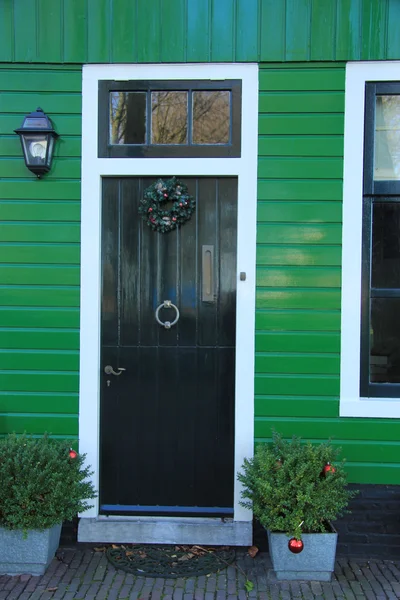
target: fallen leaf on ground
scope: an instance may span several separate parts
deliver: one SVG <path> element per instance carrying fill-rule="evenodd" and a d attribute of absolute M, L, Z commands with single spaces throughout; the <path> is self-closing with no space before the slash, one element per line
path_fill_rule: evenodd
<path fill-rule="evenodd" d="M 192 552 L 194 552 L 196 551 L 198 555 L 204 555 L 208 553 L 212 552 L 212 550 L 208 550 L 200 546 L 196 545 L 192 547 Z"/>
<path fill-rule="evenodd" d="M 49 587 L 51 588 L 47 588 L 46 591 L 49 592 L 54 592 L 59 588 L 57 587 Z"/>
<path fill-rule="evenodd" d="M 252 546 L 248 549 L 248 553 L 251 558 L 254 558 L 258 552 L 259 550 L 257 546 Z"/>
<path fill-rule="evenodd" d="M 195 555 L 189 552 L 190 553 L 185 554 L 178 559 L 178 561 L 185 561 L 191 559 Z"/>
<path fill-rule="evenodd" d="M 95 547 L 92 549 L 96 552 L 103 552 L 107 549 L 104 547 Z"/>

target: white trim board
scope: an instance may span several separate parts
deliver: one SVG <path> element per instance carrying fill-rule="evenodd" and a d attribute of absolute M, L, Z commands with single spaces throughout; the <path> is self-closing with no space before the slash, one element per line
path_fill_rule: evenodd
<path fill-rule="evenodd" d="M 79 427 L 80 451 L 87 454 L 87 461 L 94 471 L 92 479 L 95 488 L 99 488 L 99 412 L 100 340 L 101 251 L 101 176 L 144 176 L 171 173 L 184 176 L 238 176 L 238 188 L 236 372 L 234 473 L 235 479 L 233 525 L 237 524 L 242 533 L 241 544 L 249 544 L 249 527 L 242 527 L 243 523 L 251 523 L 252 512 L 239 505 L 241 487 L 236 477 L 245 457 L 253 456 L 254 432 L 254 378 L 255 296 L 257 169 L 258 103 L 258 64 L 213 64 L 169 65 L 84 65 L 83 71 L 82 150 L 81 317 L 80 350 L 80 394 Z M 98 123 L 98 80 L 121 80 L 238 79 L 242 79 L 242 149 L 240 158 L 156 158 L 152 159 L 134 158 L 97 158 Z M 98 519 L 99 507 L 97 498 L 94 506 L 83 514 L 79 534 L 80 542 L 89 535 L 89 521 L 82 523 L 87 519 Z M 152 521 L 153 535 L 147 529 L 148 541 L 164 540 L 163 519 Z M 246 271 L 246 281 L 240 281 L 238 274 Z"/>
<path fill-rule="evenodd" d="M 365 83 L 375 81 L 400 81 L 400 61 L 381 62 L 366 62 L 348 63 L 346 68 L 344 157 L 343 214 L 342 257 L 342 305 L 341 330 L 340 417 L 367 417 L 400 418 L 400 399 L 384 398 L 362 398 L 359 393 L 360 379 L 361 287 L 362 214 L 363 178 Z"/>

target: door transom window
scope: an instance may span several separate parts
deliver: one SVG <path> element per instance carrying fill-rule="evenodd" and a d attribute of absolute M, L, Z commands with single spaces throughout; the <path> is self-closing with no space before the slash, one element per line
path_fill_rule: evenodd
<path fill-rule="evenodd" d="M 98 156 L 112 158 L 147 157 L 239 157 L 241 152 L 241 80 L 209 81 L 123 81 L 99 81 L 99 137 Z"/>

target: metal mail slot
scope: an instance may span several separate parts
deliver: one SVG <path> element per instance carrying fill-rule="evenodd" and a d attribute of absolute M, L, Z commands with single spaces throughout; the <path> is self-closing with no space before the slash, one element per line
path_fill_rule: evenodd
<path fill-rule="evenodd" d="M 215 300 L 214 293 L 215 287 L 214 258 L 214 245 L 203 245 L 202 248 L 202 302 L 214 302 Z"/>

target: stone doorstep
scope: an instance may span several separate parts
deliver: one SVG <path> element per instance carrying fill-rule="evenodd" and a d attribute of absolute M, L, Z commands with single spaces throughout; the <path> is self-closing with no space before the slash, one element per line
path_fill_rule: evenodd
<path fill-rule="evenodd" d="M 135 543 L 174 544 L 187 545 L 196 544 L 205 545 L 250 546 L 252 542 L 252 524 L 249 520 L 241 522 L 230 519 L 224 520 L 191 518 L 167 518 L 163 519 L 143 518 L 100 517 L 94 518 L 81 518 L 78 527 L 78 542 L 89 542 L 98 544 L 105 543 Z"/>

